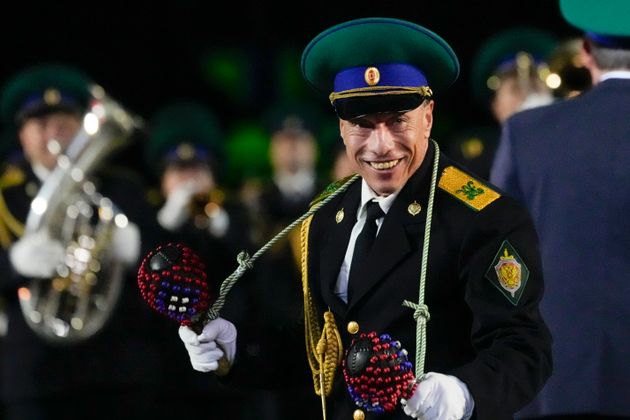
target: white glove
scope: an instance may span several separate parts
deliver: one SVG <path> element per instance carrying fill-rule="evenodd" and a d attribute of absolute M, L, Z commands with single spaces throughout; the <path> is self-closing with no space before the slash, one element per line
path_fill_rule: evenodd
<path fill-rule="evenodd" d="M 208 230 L 210 234 L 217 238 L 221 238 L 226 234 L 229 227 L 230 220 L 227 212 L 221 207 L 217 207 L 215 211 L 210 215 L 209 219 Z"/>
<path fill-rule="evenodd" d="M 9 252 L 9 259 L 15 270 L 21 275 L 27 277 L 49 278 L 55 275 L 57 266 L 63 261 L 65 254 L 65 248 L 59 241 L 52 239 L 46 230 L 42 230 L 34 233 L 27 233 L 14 243 Z"/>
<path fill-rule="evenodd" d="M 470 418 L 474 408 L 474 401 L 466 385 L 456 377 L 433 372 L 428 372 L 422 381 L 418 384 L 414 393 L 409 400 L 400 399 L 405 413 L 410 417 L 425 420 L 457 420 L 462 419 L 466 420 Z"/>
<path fill-rule="evenodd" d="M 129 221 L 125 227 L 116 227 L 113 233 L 111 245 L 112 253 L 115 259 L 128 266 L 132 266 L 138 261 L 140 254 L 141 237 L 139 229 L 137 225 Z"/>
<path fill-rule="evenodd" d="M 188 327 L 182 325 L 179 329 L 179 337 L 183 342 L 189 355 L 192 366 L 195 370 L 202 372 L 216 371 L 219 367 L 219 360 L 224 356 L 227 360 L 228 364 L 232 364 L 236 351 L 236 342 L 237 334 L 236 327 L 231 322 L 219 317 L 211 321 L 204 326 L 202 333 L 198 335 Z"/>
<path fill-rule="evenodd" d="M 188 207 L 193 196 L 200 192 L 200 186 L 194 179 L 183 182 L 173 189 L 167 198 L 166 202 L 158 212 L 157 217 L 158 221 L 163 228 L 173 231 L 182 226 L 190 216 Z"/>

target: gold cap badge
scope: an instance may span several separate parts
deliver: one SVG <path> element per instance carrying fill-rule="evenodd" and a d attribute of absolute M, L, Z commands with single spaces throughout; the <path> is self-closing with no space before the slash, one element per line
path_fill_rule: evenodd
<path fill-rule="evenodd" d="M 61 96 L 60 92 L 56 89 L 52 88 L 49 88 L 44 92 L 43 97 L 45 103 L 50 106 L 57 105 L 61 100 Z"/>
<path fill-rule="evenodd" d="M 380 79 L 380 74 L 379 70 L 375 67 L 369 67 L 365 70 L 364 77 L 365 81 L 369 86 L 373 86 L 379 83 Z"/>
<path fill-rule="evenodd" d="M 196 154 L 195 148 L 190 144 L 188 143 L 184 143 L 177 146 L 176 150 L 176 154 L 179 159 L 184 160 L 190 160 L 194 158 Z"/>

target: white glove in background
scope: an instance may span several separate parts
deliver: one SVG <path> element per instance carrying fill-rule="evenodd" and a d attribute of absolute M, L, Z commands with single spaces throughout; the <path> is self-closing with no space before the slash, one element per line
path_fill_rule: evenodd
<path fill-rule="evenodd" d="M 191 200 L 194 195 L 200 192 L 201 185 L 192 179 L 180 184 L 170 193 L 165 203 L 158 212 L 157 217 L 158 221 L 163 228 L 172 231 L 177 229 L 183 225 L 190 216 L 188 207 Z"/>
<path fill-rule="evenodd" d="M 65 254 L 65 248 L 59 241 L 52 239 L 47 231 L 44 230 L 33 233 L 28 233 L 24 235 L 12 245 L 9 251 L 9 259 L 15 270 L 21 275 L 26 277 L 49 278 L 55 275 L 57 266 L 63 261 Z"/>
<path fill-rule="evenodd" d="M 116 260 L 120 261 L 127 266 L 131 266 L 137 263 L 140 256 L 141 241 L 141 237 L 139 229 L 137 225 L 129 221 L 125 227 L 116 227 L 113 233 L 111 246 L 112 248 L 112 254 Z"/>
<path fill-rule="evenodd" d="M 473 412 L 474 406 L 474 401 L 466 385 L 456 377 L 433 372 L 428 372 L 422 381 L 418 384 L 412 397 L 407 400 L 401 400 L 405 414 L 413 418 L 425 420 L 457 420 L 462 419 L 466 420 L 470 418 Z"/>
<path fill-rule="evenodd" d="M 216 371 L 219 367 L 219 361 L 224 355 L 230 365 L 231 365 L 234 359 L 236 351 L 236 342 L 237 334 L 236 327 L 231 322 L 219 317 L 207 323 L 204 327 L 202 333 L 198 335 L 188 327 L 182 325 L 179 329 L 179 336 L 188 352 L 192 366 L 196 370 L 202 372 L 207 372 Z"/>

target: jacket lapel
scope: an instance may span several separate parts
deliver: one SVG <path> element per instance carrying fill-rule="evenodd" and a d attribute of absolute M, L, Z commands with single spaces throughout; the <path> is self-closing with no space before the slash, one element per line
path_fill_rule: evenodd
<path fill-rule="evenodd" d="M 398 195 L 386 216 L 365 264 L 359 267 L 353 282 L 349 286 L 349 298 L 348 311 L 360 301 L 369 291 L 383 280 L 402 261 L 416 251 L 412 244 L 409 232 L 418 232 L 423 235 L 424 225 L 426 218 L 426 207 L 429 191 L 434 152 L 433 147 L 430 146 L 423 164 L 409 180 Z M 421 205 L 421 211 L 414 215 L 409 210 L 409 206 L 415 202 Z M 422 261 L 418 260 L 418 273 Z M 418 243 L 415 239 L 412 243 Z"/>
<path fill-rule="evenodd" d="M 333 214 L 328 216 L 332 219 L 325 221 L 327 227 L 328 234 L 320 255 L 320 285 L 324 300 L 331 308 L 335 313 L 345 313 L 346 309 L 346 305 L 334 292 L 340 268 L 344 258 L 353 227 L 356 221 L 356 215 L 360 199 L 361 181 L 359 180 L 351 185 L 341 201 L 338 208 L 334 209 Z M 334 219 L 338 211 L 343 211 L 344 217 L 338 224 Z"/>

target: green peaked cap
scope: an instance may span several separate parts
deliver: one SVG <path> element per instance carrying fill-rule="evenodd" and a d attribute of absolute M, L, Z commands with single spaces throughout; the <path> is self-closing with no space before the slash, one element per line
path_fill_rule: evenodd
<path fill-rule="evenodd" d="M 147 163 L 153 167 L 157 167 L 172 154 L 172 158 L 176 159 L 175 153 L 178 145 L 187 144 L 195 148 L 197 153 L 202 153 L 195 158 L 204 160 L 208 159 L 216 161 L 220 160 L 224 154 L 223 134 L 216 116 L 206 105 L 195 101 L 182 99 L 175 101 L 159 109 L 150 121 L 149 140 L 146 150 Z"/>
<path fill-rule="evenodd" d="M 358 99 L 362 101 L 376 100 L 390 100 L 385 110 L 397 110 L 396 98 L 405 97 L 405 89 L 420 87 L 418 79 L 427 79 L 420 85 L 426 85 L 434 92 L 438 93 L 456 80 L 460 72 L 459 62 L 454 52 L 447 42 L 429 29 L 414 23 L 398 19 L 381 17 L 371 17 L 352 20 L 334 26 L 322 32 L 309 42 L 302 54 L 301 63 L 302 73 L 306 81 L 321 93 L 330 94 L 334 92 L 360 90 L 361 94 Z M 379 69 L 382 83 L 368 83 L 366 70 L 373 67 Z M 430 94 L 421 94 L 416 96 L 430 96 Z M 382 89 L 390 88 L 387 92 Z"/>
<path fill-rule="evenodd" d="M 471 72 L 471 83 L 474 96 L 480 103 L 485 104 L 490 99 L 492 92 L 487 84 L 489 77 L 510 67 L 516 67 L 516 57 L 521 52 L 530 54 L 535 62 L 544 62 L 559 42 L 558 38 L 545 30 L 531 26 L 517 26 L 498 32 L 487 39 L 481 46 L 474 57 Z"/>
<path fill-rule="evenodd" d="M 560 0 L 560 9 L 563 16 L 568 23 L 584 31 L 591 32 L 598 34 L 611 36 L 630 37 L 630 1 L 626 0 Z"/>
<path fill-rule="evenodd" d="M 87 107 L 90 96 L 91 79 L 82 71 L 69 65 L 54 63 L 46 63 L 27 68 L 13 76 L 4 86 L 0 99 L 0 114 L 5 124 L 14 124 L 24 117 L 54 110 L 68 110 L 81 112 Z"/>

